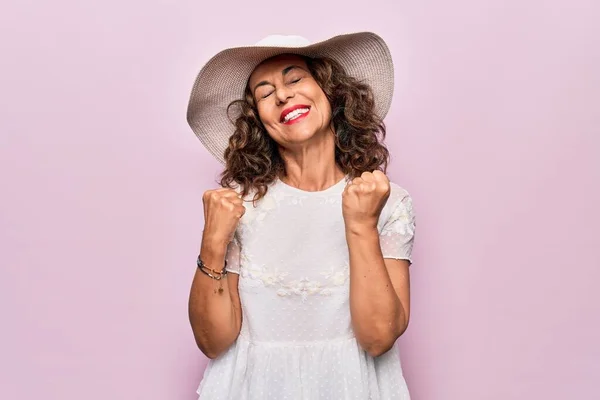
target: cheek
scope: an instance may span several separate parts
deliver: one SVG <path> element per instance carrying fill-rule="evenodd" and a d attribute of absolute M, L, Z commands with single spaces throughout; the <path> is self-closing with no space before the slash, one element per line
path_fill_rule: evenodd
<path fill-rule="evenodd" d="M 327 98 L 327 97 L 321 88 L 316 83 L 311 89 L 310 97 L 314 100 L 315 104 L 318 108 L 324 119 L 331 119 L 331 107 Z"/>
<path fill-rule="evenodd" d="M 332 113 L 331 106 L 327 98 L 325 96 L 323 99 L 323 107 L 325 116 L 327 119 L 331 119 Z"/>
<path fill-rule="evenodd" d="M 259 105 L 258 107 L 257 105 L 258 116 L 260 120 L 265 127 L 272 125 L 276 122 L 274 118 L 275 118 L 269 107 L 265 107 L 264 105 Z"/>
<path fill-rule="evenodd" d="M 331 106 L 327 98 L 323 93 L 322 96 L 319 97 L 318 101 L 318 105 L 320 112 L 321 113 L 325 123 L 331 120 L 332 114 Z"/>
<path fill-rule="evenodd" d="M 277 122 L 278 124 L 278 116 L 275 116 L 273 112 L 269 112 L 269 107 L 262 107 L 258 106 L 257 108 L 259 120 L 260 120 L 266 131 L 266 134 L 274 140 L 277 141 L 276 138 L 279 136 L 278 131 Z"/>

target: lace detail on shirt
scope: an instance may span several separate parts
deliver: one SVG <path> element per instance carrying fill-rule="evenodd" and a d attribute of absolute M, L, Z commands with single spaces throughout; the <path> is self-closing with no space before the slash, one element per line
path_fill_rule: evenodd
<path fill-rule="evenodd" d="M 245 203 L 245 207 L 246 211 L 241 221 L 244 227 L 248 227 L 252 228 L 256 224 L 261 224 L 268 213 L 278 208 L 280 199 L 274 196 L 265 196 L 259 203 L 256 207 L 251 201 Z"/>
<path fill-rule="evenodd" d="M 289 296 L 300 296 L 304 301 L 311 295 L 320 295 L 327 296 L 331 295 L 333 287 L 342 287 L 348 282 L 349 276 L 349 266 L 332 267 L 327 270 L 320 273 L 322 280 L 312 279 L 306 276 L 295 279 L 289 279 L 289 272 L 283 271 L 276 267 L 272 267 L 244 264 L 242 271 L 241 276 L 259 282 L 266 287 L 270 287 L 276 290 L 277 295 L 282 297 Z"/>
<path fill-rule="evenodd" d="M 240 256 L 241 250 L 240 246 L 239 241 L 236 234 L 233 240 L 229 244 L 227 248 L 226 258 L 227 264 L 226 270 L 233 273 L 240 274 Z"/>
<path fill-rule="evenodd" d="M 407 193 L 400 200 L 396 202 L 390 215 L 386 221 L 380 233 L 380 244 L 382 249 L 382 253 L 385 258 L 405 259 L 412 262 L 411 258 L 416 226 L 415 218 L 413 210 L 412 198 Z"/>

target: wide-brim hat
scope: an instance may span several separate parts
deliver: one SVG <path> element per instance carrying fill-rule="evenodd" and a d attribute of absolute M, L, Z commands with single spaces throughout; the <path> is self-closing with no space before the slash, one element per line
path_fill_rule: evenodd
<path fill-rule="evenodd" d="M 272 35 L 251 46 L 229 48 L 218 53 L 207 62 L 198 74 L 191 92 L 187 113 L 187 120 L 192 129 L 202 143 L 217 160 L 224 164 L 224 152 L 235 129 L 227 113 L 228 105 L 235 100 L 243 99 L 248 79 L 255 68 L 263 61 L 274 56 L 288 53 L 311 57 L 328 57 L 340 63 L 349 75 L 369 85 L 373 89 L 376 113 L 382 120 L 388 112 L 392 99 L 394 84 L 393 64 L 389 48 L 381 37 L 371 32 L 362 32 L 336 36 L 324 41 L 311 44 L 308 40 L 298 36 Z"/>

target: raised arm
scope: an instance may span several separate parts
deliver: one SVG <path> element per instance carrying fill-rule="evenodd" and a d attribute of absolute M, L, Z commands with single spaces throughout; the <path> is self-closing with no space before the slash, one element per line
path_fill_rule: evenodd
<path fill-rule="evenodd" d="M 239 274 L 229 273 L 222 279 L 218 281 L 197 268 L 192 284 L 189 299 L 189 318 L 196 342 L 201 351 L 209 358 L 216 358 L 231 346 L 236 339 L 240 331 L 242 318 L 238 286 Z M 229 261 L 227 271 L 232 271 L 235 263 L 239 263 L 239 243 L 232 238 L 236 227 L 245 210 L 241 199 L 235 191 L 230 189 L 218 189 L 207 191 L 203 196 L 205 224 L 199 257 L 207 268 L 220 272 L 225 268 L 225 260 Z M 208 272 L 215 277 L 220 276 Z"/>

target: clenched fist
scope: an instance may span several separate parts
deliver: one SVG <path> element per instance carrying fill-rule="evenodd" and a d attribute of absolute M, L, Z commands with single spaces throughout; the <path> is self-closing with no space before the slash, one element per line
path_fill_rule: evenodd
<path fill-rule="evenodd" d="M 209 240 L 211 243 L 225 246 L 233 239 L 233 235 L 235 231 L 240 219 L 245 214 L 245 208 L 243 205 L 243 201 L 239 194 L 233 190 L 228 188 L 221 188 L 213 190 L 208 190 L 203 195 L 204 214 L 205 222 L 203 240 Z"/>
<path fill-rule="evenodd" d="M 364 172 L 361 176 L 354 179 L 351 183 L 347 185 L 342 195 L 342 207 L 344 220 L 347 230 L 356 231 L 367 229 L 377 228 L 378 219 L 382 210 L 385 205 L 390 194 L 390 184 L 389 180 L 385 174 L 378 170 L 371 172 Z"/>

